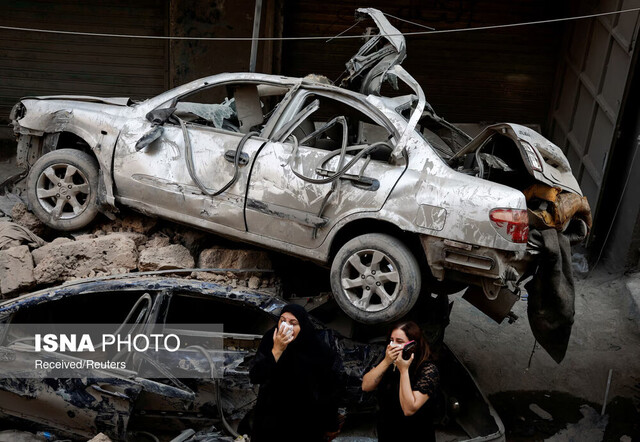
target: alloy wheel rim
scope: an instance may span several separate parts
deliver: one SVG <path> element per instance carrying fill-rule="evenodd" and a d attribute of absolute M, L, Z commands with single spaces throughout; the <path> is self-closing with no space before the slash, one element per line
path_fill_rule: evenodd
<path fill-rule="evenodd" d="M 362 311 L 375 312 L 386 309 L 397 299 L 401 281 L 397 264 L 386 254 L 380 251 L 371 249 L 364 249 L 353 254 L 344 262 L 341 273 L 341 283 L 342 289 L 351 304 Z"/>
<path fill-rule="evenodd" d="M 47 167 L 38 177 L 36 188 L 36 196 L 42 208 L 55 220 L 63 220 L 75 218 L 84 212 L 88 205 L 90 193 L 91 189 L 86 175 L 79 169 L 71 164 L 63 163 L 57 163 Z"/>

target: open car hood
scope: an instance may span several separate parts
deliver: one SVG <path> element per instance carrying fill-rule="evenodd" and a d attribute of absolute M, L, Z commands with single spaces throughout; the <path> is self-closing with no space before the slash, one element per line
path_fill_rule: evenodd
<path fill-rule="evenodd" d="M 404 37 L 399 30 L 392 26 L 381 11 L 373 8 L 359 8 L 356 12 L 356 20 L 362 20 L 368 16 L 374 21 L 378 29 L 378 34 L 365 35 L 366 42 L 359 50 L 346 64 L 348 74 L 340 85 L 367 95 L 372 94 L 379 94 L 382 83 L 385 79 L 387 71 L 394 66 L 401 64 L 406 57 L 406 46 Z"/>

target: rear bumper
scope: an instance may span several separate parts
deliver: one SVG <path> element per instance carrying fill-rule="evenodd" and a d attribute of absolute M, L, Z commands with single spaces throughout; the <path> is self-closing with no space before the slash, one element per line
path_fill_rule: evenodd
<path fill-rule="evenodd" d="M 464 243 L 423 235 L 421 241 L 429 266 L 434 277 L 441 281 L 457 274 L 464 274 L 469 276 L 464 279 L 472 284 L 475 279 L 479 285 L 479 278 L 487 278 L 497 284 L 505 285 L 509 282 L 517 282 L 534 260 L 532 252 L 527 250 L 517 251 L 506 251 Z"/>

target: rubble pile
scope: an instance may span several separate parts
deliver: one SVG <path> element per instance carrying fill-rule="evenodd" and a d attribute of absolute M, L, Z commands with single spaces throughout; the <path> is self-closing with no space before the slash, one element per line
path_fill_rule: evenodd
<path fill-rule="evenodd" d="M 37 288 L 77 279 L 101 277 L 128 273 L 176 270 L 183 277 L 228 284 L 234 287 L 245 287 L 275 291 L 281 284 L 271 271 L 273 266 L 268 252 L 225 245 L 224 241 L 212 235 L 136 214 L 126 214 L 113 221 L 106 220 L 99 222 L 80 232 L 54 232 L 39 221 L 15 194 L 0 195 L 0 294 L 3 298 L 14 297 Z M 199 269 L 190 272 L 184 269 Z"/>

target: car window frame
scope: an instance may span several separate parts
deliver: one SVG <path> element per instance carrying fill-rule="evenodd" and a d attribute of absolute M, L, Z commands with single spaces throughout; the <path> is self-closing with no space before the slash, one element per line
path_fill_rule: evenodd
<path fill-rule="evenodd" d="M 394 150 L 401 137 L 400 133 L 394 125 L 386 117 L 380 110 L 366 101 L 358 99 L 349 95 L 337 93 L 336 91 L 305 85 L 296 91 L 291 91 L 293 95 L 290 101 L 279 117 L 278 121 L 273 127 L 270 135 L 276 134 L 287 124 L 295 118 L 304 108 L 304 104 L 308 96 L 313 95 L 319 95 L 325 98 L 342 102 L 343 104 L 351 107 L 371 118 L 374 122 L 387 130 L 390 135 L 388 142 Z M 293 126 L 290 130 L 294 130 L 298 126 Z"/>
<path fill-rule="evenodd" d="M 272 81 L 253 79 L 242 79 L 226 79 L 216 82 L 209 82 L 205 81 L 201 87 L 188 90 L 178 95 L 176 95 L 154 107 L 149 111 L 152 112 L 161 109 L 175 107 L 178 102 L 188 97 L 199 93 L 208 89 L 235 84 L 255 84 L 257 87 L 261 85 L 277 87 L 288 89 L 288 91 L 282 95 L 282 100 L 276 106 L 272 114 L 264 124 L 261 132 L 258 138 L 267 138 L 265 135 L 273 125 L 268 124 L 275 118 L 278 118 L 281 111 L 278 109 L 287 99 L 297 88 L 297 84 L 281 83 Z M 212 129 L 216 131 L 221 131 L 225 134 L 230 134 L 243 135 L 242 133 L 230 131 L 226 129 L 200 125 L 195 127 Z"/>

